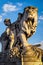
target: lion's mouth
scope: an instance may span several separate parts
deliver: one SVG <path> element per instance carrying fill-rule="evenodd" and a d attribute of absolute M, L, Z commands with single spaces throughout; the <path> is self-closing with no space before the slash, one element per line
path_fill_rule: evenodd
<path fill-rule="evenodd" d="M 33 25 L 34 21 L 34 18 L 30 17 L 26 19 L 28 20 L 26 21 L 31 21 Z"/>

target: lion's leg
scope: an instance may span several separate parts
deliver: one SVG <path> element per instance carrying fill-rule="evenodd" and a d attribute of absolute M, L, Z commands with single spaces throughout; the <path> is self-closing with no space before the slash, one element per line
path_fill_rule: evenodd
<path fill-rule="evenodd" d="M 21 33 L 20 35 L 20 39 L 24 47 L 28 46 L 29 45 L 31 44 L 28 44 L 27 39 L 26 41 L 26 37 L 24 33 Z"/>

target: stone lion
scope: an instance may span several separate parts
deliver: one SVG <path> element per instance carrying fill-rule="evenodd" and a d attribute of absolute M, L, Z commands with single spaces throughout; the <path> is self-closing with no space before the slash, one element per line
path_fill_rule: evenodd
<path fill-rule="evenodd" d="M 13 43 L 13 45 L 11 43 L 12 49 L 10 48 L 11 49 L 11 53 L 12 55 L 11 56 L 14 56 L 16 53 L 13 53 L 13 51 L 17 52 L 18 54 L 20 53 L 21 54 L 22 65 L 26 64 L 25 65 L 29 65 L 30 64 L 30 65 L 35 65 L 35 63 L 32 64 L 30 62 L 40 62 L 40 63 L 36 64 L 39 65 L 39 64 L 42 65 L 42 63 L 41 63 L 42 51 L 40 49 L 29 44 L 28 45 L 27 39 L 30 38 L 35 32 L 37 27 L 37 23 L 38 21 L 37 21 L 38 20 L 38 11 L 37 8 L 33 7 L 33 6 L 30 6 L 25 8 L 23 13 L 20 13 L 20 16 L 18 16 L 18 19 L 16 20 L 17 21 L 11 24 L 11 27 L 13 29 L 13 32 L 15 32 L 15 33 L 13 33 L 15 37 L 14 37 L 15 39 L 14 40 L 15 42 Z M 27 63 L 27 62 L 25 62 L 23 63 L 23 61 L 27 61 L 28 60 L 29 62 Z M 17 51 L 16 48 L 18 49 Z M 28 56 L 28 58 L 26 58 Z M 3 38 L 3 36 L 2 37 Z M 20 50 L 18 51 L 18 50 Z M 18 53 L 18 52 L 20 52 Z M 7 35 L 6 35 L 7 36 Z M 5 40 L 6 41 L 6 40 Z M 7 40 L 8 41 L 8 40 Z M 9 42 L 10 43 L 10 42 Z"/>
<path fill-rule="evenodd" d="M 21 27 L 19 28 L 21 28 L 19 32 L 18 37 L 20 37 L 22 43 L 25 48 L 25 45 L 28 46 L 27 39 L 33 35 L 36 30 L 37 24 L 38 15 L 37 12 L 37 8 L 33 7 L 29 6 L 31 7 L 27 7 L 24 9 L 23 16 L 20 22 Z"/>

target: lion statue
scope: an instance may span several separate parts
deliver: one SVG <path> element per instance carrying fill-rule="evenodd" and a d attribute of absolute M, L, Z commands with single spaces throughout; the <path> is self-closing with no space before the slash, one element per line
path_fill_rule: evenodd
<path fill-rule="evenodd" d="M 42 50 L 36 47 L 37 47 L 29 44 L 27 41 L 28 38 L 30 38 L 36 32 L 37 24 L 38 23 L 38 9 L 36 7 L 31 6 L 25 8 L 23 13 L 19 13 L 18 18 L 17 19 L 16 22 L 12 23 L 9 22 L 9 19 L 8 19 L 4 21 L 7 26 L 7 28 L 6 31 L 1 35 L 1 38 L 2 39 L 1 42 L 2 42 L 2 44 L 4 44 L 4 42 L 3 42 L 4 40 L 8 42 L 5 42 L 5 44 L 7 44 L 5 45 L 6 48 L 6 45 L 7 45 L 7 49 L 9 44 L 10 53 L 13 54 L 11 55 L 11 58 L 12 56 L 15 56 L 16 52 L 18 53 L 18 55 L 20 54 L 21 56 L 20 56 L 22 61 L 22 65 L 26 64 L 25 65 L 36 65 L 37 64 L 37 65 L 39 65 L 39 64 L 42 65 L 42 62 L 41 61 L 43 61 L 41 59 L 42 58 Z M 35 62 L 31 64 L 31 62 Z M 7 39 L 4 38 L 7 37 Z M 4 48 L 4 51 L 5 51 L 5 48 Z M 3 35 L 5 36 L 3 37 Z M 16 48 L 18 49 L 16 50 Z M 36 61 L 36 64 L 35 64 Z M 7 33 L 5 34 L 5 33 Z M 3 47 L 4 47 L 4 46 Z M 14 51 L 15 51 L 15 52 Z M 13 52 L 14 52 L 14 53 Z M 19 52 L 19 53 L 18 52 Z M 38 62 L 38 63 L 37 63 Z"/>
<path fill-rule="evenodd" d="M 37 13 L 37 8 L 33 7 L 27 7 L 24 9 L 23 16 L 20 22 L 21 26 L 21 28 L 18 35 L 21 39 L 22 43 L 24 46 L 29 44 L 27 44 L 27 39 L 32 36 L 35 31 L 36 31 L 37 23 L 37 18 L 38 20 Z M 25 43 L 26 43 L 26 44 L 25 45 Z"/>

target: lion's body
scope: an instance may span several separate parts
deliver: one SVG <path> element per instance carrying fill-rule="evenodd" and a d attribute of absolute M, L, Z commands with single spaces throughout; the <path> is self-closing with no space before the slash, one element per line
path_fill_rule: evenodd
<path fill-rule="evenodd" d="M 33 7 L 32 6 L 29 10 L 29 6 L 27 11 L 27 7 L 25 10 L 23 14 L 23 16 L 19 24 L 21 25 L 20 29 L 21 28 L 17 36 L 19 36 L 22 44 L 25 46 L 25 45 L 28 46 L 27 39 L 28 38 L 33 35 L 33 34 L 36 30 L 37 22 L 37 9 Z M 33 8 L 34 8 L 34 9 L 33 10 Z"/>

